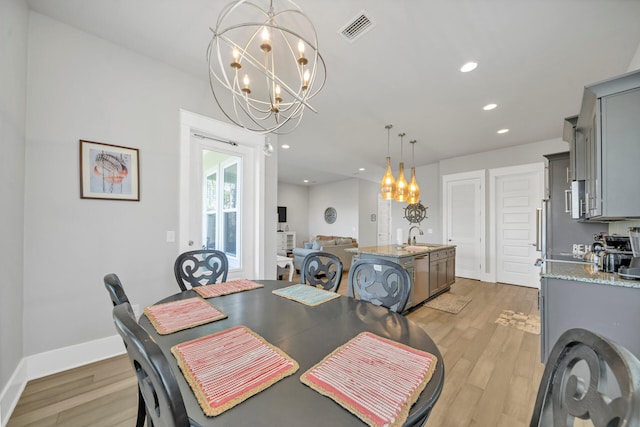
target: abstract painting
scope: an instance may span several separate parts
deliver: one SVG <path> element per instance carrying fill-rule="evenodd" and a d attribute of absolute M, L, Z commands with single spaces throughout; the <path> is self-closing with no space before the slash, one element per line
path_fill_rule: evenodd
<path fill-rule="evenodd" d="M 135 201 L 140 201 L 139 180 L 139 153 L 137 149 L 89 141 L 80 140 L 80 172 L 81 198 L 92 199 L 124 200 Z"/>

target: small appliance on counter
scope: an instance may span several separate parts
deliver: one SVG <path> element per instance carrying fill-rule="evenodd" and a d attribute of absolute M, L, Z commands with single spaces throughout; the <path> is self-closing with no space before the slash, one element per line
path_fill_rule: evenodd
<path fill-rule="evenodd" d="M 610 273 L 617 273 L 620 267 L 628 267 L 633 257 L 633 253 L 631 249 L 630 238 L 626 236 L 612 235 L 608 235 L 604 233 L 596 233 L 594 236 L 595 241 L 588 252 L 584 255 L 584 260 L 597 265 L 599 270 Z"/>
<path fill-rule="evenodd" d="M 640 227 L 629 227 L 629 238 L 632 250 L 633 256 L 628 267 L 624 266 L 619 268 L 618 272 L 620 276 L 625 279 L 640 279 Z"/>

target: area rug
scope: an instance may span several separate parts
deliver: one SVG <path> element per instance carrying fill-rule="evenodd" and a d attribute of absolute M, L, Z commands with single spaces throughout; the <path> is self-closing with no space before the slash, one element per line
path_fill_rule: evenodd
<path fill-rule="evenodd" d="M 515 312 L 511 310 L 503 310 L 495 322 L 501 325 L 511 327 L 530 333 L 540 335 L 540 317 L 537 315 L 526 315 L 521 312 Z"/>
<path fill-rule="evenodd" d="M 427 302 L 423 306 L 454 314 L 458 314 L 472 299 L 471 297 L 467 296 L 453 294 L 450 292 L 445 292 L 434 299 Z"/>

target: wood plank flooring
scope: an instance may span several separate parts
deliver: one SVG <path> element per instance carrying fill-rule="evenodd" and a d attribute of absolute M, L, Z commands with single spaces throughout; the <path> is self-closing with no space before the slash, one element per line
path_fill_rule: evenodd
<path fill-rule="evenodd" d="M 421 325 L 437 344 L 444 358 L 445 370 L 445 382 L 442 394 L 434 408 L 427 425 L 447 427 L 513 427 L 528 426 L 543 369 L 540 359 L 539 335 L 496 324 L 495 319 L 506 309 L 532 314 L 538 314 L 536 289 L 457 278 L 451 290 L 455 294 L 472 296 L 472 301 L 457 315 L 423 307 L 414 310 L 407 316 Z M 134 426 L 137 407 L 136 381 L 127 357 L 123 355 L 32 381 L 28 383 L 9 422 L 7 427 L 38 426 L 93 427 Z M 346 295 L 346 273 L 338 291 Z"/>

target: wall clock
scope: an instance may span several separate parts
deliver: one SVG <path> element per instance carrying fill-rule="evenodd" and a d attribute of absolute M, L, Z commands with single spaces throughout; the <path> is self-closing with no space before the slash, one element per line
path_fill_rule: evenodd
<path fill-rule="evenodd" d="M 325 220 L 328 224 L 332 224 L 335 222 L 337 218 L 337 213 L 334 207 L 329 207 L 325 210 L 324 214 L 324 218 Z"/>

